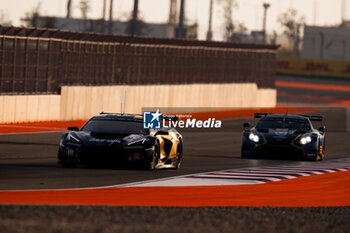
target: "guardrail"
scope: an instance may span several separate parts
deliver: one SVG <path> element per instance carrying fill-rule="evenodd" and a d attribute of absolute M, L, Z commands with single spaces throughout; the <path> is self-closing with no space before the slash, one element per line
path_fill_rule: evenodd
<path fill-rule="evenodd" d="M 29 94 L 60 93 L 60 87 L 64 85 L 115 85 L 126 84 L 130 85 L 212 83 L 257 83 L 258 87 L 267 88 L 274 88 L 276 61 L 275 53 L 276 46 L 199 41 L 109 35 L 93 33 L 81 33 L 48 29 L 5 27 L 0 27 L 0 95 L 19 94 Z"/>

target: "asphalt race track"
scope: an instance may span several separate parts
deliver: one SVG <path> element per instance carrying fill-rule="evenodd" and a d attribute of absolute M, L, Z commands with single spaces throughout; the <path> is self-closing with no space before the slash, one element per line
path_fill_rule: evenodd
<path fill-rule="evenodd" d="M 13 189 L 49 189 L 105 186 L 173 176 L 235 168 L 268 165 L 275 165 L 283 163 L 288 163 L 288 161 L 260 160 L 242 160 L 240 157 L 240 148 L 241 134 L 225 132 L 215 133 L 188 132 L 184 134 L 184 159 L 180 170 L 158 170 L 154 171 L 140 170 L 127 170 L 105 167 L 92 169 L 83 167 L 62 169 L 57 167 L 57 154 L 58 144 L 61 133 L 48 133 L 5 135 L 0 136 L 1 151 L 0 170 L 0 189 L 4 190 Z M 341 157 L 346 155 L 336 154 L 335 157 Z"/>
<path fill-rule="evenodd" d="M 350 207 L 279 208 L 275 207 L 194 207 L 189 208 L 177 207 L 88 206 L 74 205 L 4 205 L 0 206 L 0 232 L 66 232 L 84 232 L 88 233 L 103 232 L 210 232 L 269 232 L 273 233 L 286 232 L 328 232 L 347 232 L 350 228 Z M 177 170 L 160 170 L 154 171 L 101 168 L 92 169 L 84 168 L 57 168 L 56 163 L 57 144 L 61 133 L 48 133 L 5 135 L 0 136 L 1 153 L 0 168 L 0 189 L 48 189 L 99 186 L 124 183 L 185 174 L 244 167 L 268 166 L 295 163 L 299 164 L 314 163 L 302 161 L 241 159 L 239 156 L 240 132 L 221 132 L 215 133 L 185 132 L 185 156 L 181 169 Z M 349 157 L 348 152 L 350 148 L 350 133 L 344 132 L 328 132 L 327 137 L 327 155 L 326 160 Z"/>
<path fill-rule="evenodd" d="M 189 208 L 177 207 L 164 207 L 100 206 L 60 205 L 4 205 L 0 206 L 0 232 L 84 232 L 88 233 L 101 232 L 270 232 L 318 232 L 347 232 L 350 228 L 350 207 L 285 208 L 269 207 L 194 207 Z M 0 159 L 0 190 L 19 189 L 52 189 L 86 187 L 112 185 L 179 175 L 236 168 L 290 164 L 325 163 L 321 162 L 296 161 L 273 159 L 267 160 L 243 159 L 239 157 L 240 152 L 241 132 L 183 132 L 185 147 L 183 164 L 179 170 L 158 170 L 154 171 L 113 169 L 108 167 L 91 169 L 82 167 L 76 168 L 57 168 L 56 163 L 56 155 L 58 143 L 61 133 L 47 133 L 0 135 L 1 154 Z M 350 142 L 350 132 L 327 132 L 327 145 L 326 160 L 349 157 Z M 240 125 L 242 120 L 225 121 L 226 125 Z"/>
<path fill-rule="evenodd" d="M 252 119 L 236 119 L 224 120 L 222 130 L 215 131 L 187 130 L 182 131 L 184 138 L 184 160 L 179 170 L 158 170 L 154 171 L 131 169 L 118 169 L 110 167 L 88 168 L 83 167 L 73 168 L 57 168 L 57 149 L 62 132 L 13 134 L 0 134 L 0 190 L 62 189 L 71 188 L 96 187 L 123 184 L 140 181 L 212 171 L 239 168 L 286 165 L 321 164 L 331 160 L 350 157 L 350 133 L 347 129 L 348 117 L 344 108 L 340 108 L 336 111 L 320 109 L 318 113 L 325 115 L 327 131 L 326 142 L 325 162 L 297 161 L 280 158 L 268 159 L 240 159 L 240 153 L 242 122 Z M 212 207 L 208 208 L 132 207 L 61 205 L 9 205 L 1 204 L 0 209 L 0 232 L 102 232 L 134 232 L 273 232 L 349 232 L 350 226 L 350 207 L 297 208 L 255 207 Z M 346 103 L 350 98 L 349 92 L 333 90 L 318 90 L 314 88 L 300 88 L 277 84 L 279 104 L 327 106 L 338 106 L 338 103 Z M 350 82 L 346 80 L 325 79 L 318 81 L 309 78 L 297 79 L 290 77 L 278 77 L 277 81 L 286 82 L 301 82 L 319 85 L 328 84 L 339 86 L 350 86 Z"/>
<path fill-rule="evenodd" d="M 72 168 L 57 168 L 57 151 L 61 133 L 43 133 L 0 135 L 1 154 L 0 155 L 0 190 L 43 189 L 54 189 L 103 186 L 121 184 L 133 182 L 209 171 L 213 171 L 236 168 L 263 166 L 271 166 L 294 163 L 298 164 L 313 163 L 306 161 L 294 161 L 279 159 L 280 158 L 266 160 L 254 159 L 240 159 L 241 133 L 237 127 L 245 120 L 227 120 L 223 122 L 223 126 L 231 127 L 232 132 L 225 130 L 221 132 L 193 132 L 189 130 L 183 131 L 184 141 L 184 159 L 180 170 L 159 170 L 153 171 L 133 169 L 117 169 L 109 167 L 89 168 L 84 167 Z M 350 149 L 350 133 L 342 131 L 327 133 L 326 160 L 348 157 Z"/>
<path fill-rule="evenodd" d="M 300 77 L 290 76 L 292 75 L 285 76 L 279 75 L 281 76 L 277 76 L 276 83 L 278 93 L 277 100 L 279 105 L 306 105 L 311 106 L 320 105 L 325 106 L 335 104 L 340 102 L 341 104 L 338 106 L 349 106 L 350 100 L 350 80 L 345 78 L 311 77 L 313 76 Z M 296 84 L 300 87 L 291 87 L 292 85 L 287 84 Z M 308 88 L 304 84 L 311 84 L 312 86 Z M 347 91 L 340 91 L 336 89 L 347 89 Z M 334 88 L 332 89 L 329 88 L 330 84 Z M 278 85 L 283 83 L 288 85 Z"/>
<path fill-rule="evenodd" d="M 259 166 L 271 166 L 291 163 L 287 160 L 260 160 L 250 159 L 244 160 L 240 158 L 241 132 L 241 123 L 252 119 L 224 120 L 222 130 L 205 131 L 201 130 L 186 130 L 182 132 L 184 139 L 184 159 L 180 170 L 159 170 L 155 171 L 112 169 L 107 167 L 92 169 L 80 167 L 60 169 L 56 166 L 58 144 L 62 133 L 46 133 L 6 134 L 0 135 L 0 190 L 39 189 L 53 189 L 102 186 L 120 184 L 145 180 L 217 170 Z M 325 115 L 327 131 L 326 160 L 349 157 L 350 145 L 350 134 L 347 130 L 347 116 L 345 107 L 337 112 L 333 112 L 329 110 L 319 113 Z M 299 95 L 301 93 L 316 97 L 350 99 L 350 94 L 346 91 L 336 91 L 283 87 L 277 85 L 279 96 L 278 103 L 294 103 L 305 104 L 305 99 L 292 98 L 283 96 Z M 312 78 L 296 78 L 279 76 L 276 81 L 289 82 L 296 82 L 350 87 L 350 81 L 339 79 L 323 78 L 316 81 Z M 301 164 L 310 162 L 295 162 Z"/>

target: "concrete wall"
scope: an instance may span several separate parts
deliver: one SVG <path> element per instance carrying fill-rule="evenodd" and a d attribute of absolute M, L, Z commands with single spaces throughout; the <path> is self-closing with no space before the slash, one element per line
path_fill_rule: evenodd
<path fill-rule="evenodd" d="M 0 123 L 24 122 L 47 121 L 53 121 L 59 119 L 60 115 L 60 95 L 12 95 L 10 96 L 0 96 Z"/>
<path fill-rule="evenodd" d="M 0 96 L 0 123 L 43 121 L 52 121 L 59 120 L 63 121 L 76 120 L 85 120 L 103 111 L 110 112 L 141 113 L 143 107 L 182 107 L 195 108 L 200 107 L 235 108 L 240 107 L 244 108 L 255 107 L 272 107 L 276 106 L 276 96 L 277 94 L 275 89 L 258 89 L 255 83 L 231 83 L 227 84 L 218 84 L 162 85 L 142 85 L 130 86 L 126 85 L 106 86 L 63 86 L 61 90 L 61 95 Z"/>
<path fill-rule="evenodd" d="M 228 84 L 207 84 L 173 85 L 147 85 L 129 86 L 125 85 L 121 86 L 98 86 L 100 87 L 78 86 L 72 87 L 66 86 L 61 88 L 61 109 L 60 120 L 69 121 L 67 120 L 87 119 L 103 111 L 108 112 L 141 113 L 143 107 L 175 108 L 177 107 L 188 108 L 207 107 L 230 108 L 272 107 L 276 106 L 276 96 L 277 94 L 275 89 L 258 89 L 256 83 L 230 83 Z"/>

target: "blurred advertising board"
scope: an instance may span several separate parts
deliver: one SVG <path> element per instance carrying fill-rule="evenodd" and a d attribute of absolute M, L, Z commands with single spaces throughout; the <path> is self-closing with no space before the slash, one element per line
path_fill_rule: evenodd
<path fill-rule="evenodd" d="M 307 59 L 299 58 L 281 57 L 277 57 L 277 73 L 283 74 L 302 75 L 326 76 L 331 77 L 345 77 L 350 78 L 350 61 L 342 61 Z"/>

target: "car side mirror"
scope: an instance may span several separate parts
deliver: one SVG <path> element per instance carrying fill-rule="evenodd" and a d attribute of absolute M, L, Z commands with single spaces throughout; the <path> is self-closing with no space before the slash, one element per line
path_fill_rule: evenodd
<path fill-rule="evenodd" d="M 167 131 L 160 130 L 156 132 L 155 135 L 155 136 L 160 135 L 169 135 L 168 131 Z"/>
<path fill-rule="evenodd" d="M 79 128 L 77 127 L 68 127 L 67 129 L 70 131 L 79 131 Z"/>
<path fill-rule="evenodd" d="M 319 131 L 324 132 L 326 127 L 324 126 L 320 126 L 319 129 Z"/>
<path fill-rule="evenodd" d="M 246 130 L 248 130 L 246 129 L 250 127 L 250 123 L 249 122 L 245 122 L 243 125 L 243 129 Z"/>

